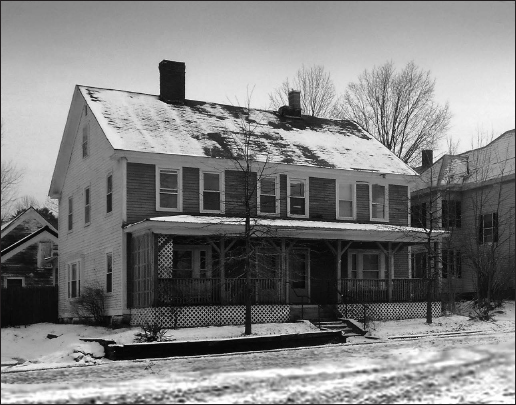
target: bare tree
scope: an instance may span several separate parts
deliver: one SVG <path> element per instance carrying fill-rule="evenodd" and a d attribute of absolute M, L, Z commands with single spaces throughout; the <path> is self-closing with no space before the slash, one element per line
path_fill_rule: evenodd
<path fill-rule="evenodd" d="M 325 72 L 324 66 L 317 65 L 307 68 L 303 65 L 297 72 L 292 81 L 287 78 L 280 87 L 269 94 L 270 104 L 270 108 L 277 110 L 280 106 L 288 105 L 288 94 L 291 89 L 300 90 L 301 94 L 301 105 L 303 113 L 307 115 L 319 117 L 330 117 L 333 111 L 336 95 L 335 87 L 329 72 Z"/>
<path fill-rule="evenodd" d="M 5 222 L 10 217 L 13 206 L 16 199 L 17 186 L 22 176 L 22 171 L 10 160 L 6 160 L 2 159 L 1 166 L 1 223 Z M 5 138 L 4 125 L 2 120 L 1 125 L 1 146 L 4 147 Z"/>
<path fill-rule="evenodd" d="M 423 149 L 436 149 L 438 142 L 445 136 L 451 117 L 447 103 L 442 107 L 434 101 L 434 93 L 435 81 L 431 79 L 429 71 L 424 71 L 416 66 L 413 62 L 408 63 L 400 72 L 396 72 L 393 62 L 388 62 L 380 67 L 374 67 L 372 71 L 365 70 L 359 77 L 358 82 L 350 83 L 344 95 L 340 100 L 336 115 L 340 118 L 353 120 L 358 123 L 384 145 L 407 164 L 414 164 L 418 162 L 420 155 L 419 151 Z"/>

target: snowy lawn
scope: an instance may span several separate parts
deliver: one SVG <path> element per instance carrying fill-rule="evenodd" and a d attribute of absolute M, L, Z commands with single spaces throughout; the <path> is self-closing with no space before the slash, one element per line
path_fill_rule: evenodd
<path fill-rule="evenodd" d="M 1 328 L 1 347 L 2 365 L 11 364 L 7 366 L 2 366 L 2 370 L 51 368 L 69 365 L 91 364 L 110 361 L 103 358 L 104 350 L 100 344 L 93 342 L 80 342 L 80 338 L 94 337 L 114 340 L 118 344 L 134 343 L 135 334 L 142 330 L 138 327 L 115 329 L 83 325 L 57 324 L 41 323 L 25 327 Z M 369 324 L 371 335 L 383 338 L 391 336 L 413 335 L 474 330 L 491 331 L 495 332 L 514 330 L 515 316 L 515 301 L 508 301 L 500 312 L 496 314 L 494 321 L 486 322 L 471 320 L 466 316 L 453 315 L 434 318 L 433 323 L 429 325 L 422 319 L 376 322 Z M 166 340 L 182 341 L 239 337 L 243 336 L 244 326 L 234 326 L 187 328 L 167 331 Z M 289 323 L 253 324 L 252 329 L 253 335 L 269 335 L 302 333 L 317 330 L 317 328 L 308 322 Z M 58 338 L 48 339 L 47 334 L 55 334 Z M 13 360 L 20 364 L 12 366 Z"/>

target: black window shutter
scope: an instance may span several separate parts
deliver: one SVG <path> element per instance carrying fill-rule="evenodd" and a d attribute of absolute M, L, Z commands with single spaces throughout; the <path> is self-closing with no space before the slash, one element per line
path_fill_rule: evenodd
<path fill-rule="evenodd" d="M 456 201 L 456 227 L 459 228 L 461 227 L 461 201 Z"/>
<path fill-rule="evenodd" d="M 442 227 L 444 228 L 448 228 L 449 226 L 449 210 L 448 201 L 446 200 L 442 200 Z"/>
<path fill-rule="evenodd" d="M 493 242 L 498 242 L 498 215 L 495 211 L 495 213 L 493 213 Z"/>
<path fill-rule="evenodd" d="M 478 217 L 478 244 L 483 244 L 483 217 L 484 216 L 480 215 Z"/>

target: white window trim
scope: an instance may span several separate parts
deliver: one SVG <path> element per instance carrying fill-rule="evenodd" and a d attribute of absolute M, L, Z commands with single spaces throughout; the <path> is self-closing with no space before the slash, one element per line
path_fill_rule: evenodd
<path fill-rule="evenodd" d="M 110 294 L 109 295 L 113 294 L 114 286 L 114 280 L 113 276 L 114 272 L 114 258 L 113 249 L 109 248 L 105 250 L 105 261 L 106 269 L 105 267 L 106 273 L 106 294 Z M 112 273 L 111 280 L 111 292 L 107 292 L 107 273 L 108 275 L 107 268 L 107 255 L 111 253 L 111 262 L 112 270 L 111 275 Z"/>
<path fill-rule="evenodd" d="M 257 211 L 258 215 L 269 216 L 280 216 L 280 182 L 279 175 L 273 175 L 271 176 L 264 176 L 258 180 L 257 193 Z M 275 178 L 275 213 L 263 213 L 260 211 L 261 201 L 261 180 L 268 178 Z"/>
<path fill-rule="evenodd" d="M 351 220 L 355 220 L 356 218 L 356 182 L 348 182 L 336 180 L 336 217 L 338 219 Z M 339 204 L 340 198 L 339 199 L 340 192 L 339 194 L 341 184 L 346 184 L 352 186 L 352 207 L 353 215 L 350 217 L 346 217 L 340 216 Z"/>
<path fill-rule="evenodd" d="M 67 225 L 66 223 L 68 233 L 73 232 L 74 208 L 73 196 L 69 196 L 71 197 L 68 197 L 67 218 Z M 71 215 L 71 219 L 70 221 L 70 217 Z"/>
<path fill-rule="evenodd" d="M 4 283 L 3 283 L 5 288 L 7 288 L 7 280 L 10 279 L 10 280 L 17 279 L 21 279 L 22 281 L 22 287 L 25 287 L 25 277 L 17 277 L 11 276 L 7 276 L 5 277 L 4 278 Z"/>
<path fill-rule="evenodd" d="M 387 278 L 386 275 L 386 268 L 385 263 L 386 261 L 385 254 L 380 250 L 367 249 L 369 250 L 348 250 L 348 270 L 349 276 L 351 276 L 352 266 L 352 254 L 357 254 L 357 279 L 363 280 L 363 254 L 379 254 L 379 263 L 380 269 L 379 279 L 383 279 Z"/>
<path fill-rule="evenodd" d="M 388 191 L 389 185 L 385 183 L 379 182 L 371 182 L 373 183 L 369 183 L 369 205 L 370 221 L 381 222 L 389 222 L 389 193 Z M 373 185 L 376 185 L 383 186 L 385 190 L 385 217 L 383 218 L 373 218 L 372 215 L 373 210 L 372 209 L 373 205 L 372 198 L 372 191 Z"/>
<path fill-rule="evenodd" d="M 156 166 L 156 211 L 178 212 L 182 212 L 182 173 L 181 168 L 177 168 L 161 166 Z M 161 170 L 165 170 L 176 171 L 178 176 L 177 185 L 177 208 L 168 208 L 160 206 L 160 174 Z"/>
<path fill-rule="evenodd" d="M 199 187 L 200 193 L 200 213 L 219 213 L 224 214 L 225 210 L 225 185 L 224 172 L 220 172 L 207 170 L 206 171 L 200 170 L 200 182 Z M 220 203 L 220 210 L 209 210 L 203 209 L 204 189 L 204 174 L 219 174 L 219 181 Z"/>
<path fill-rule="evenodd" d="M 309 181 L 308 177 L 295 176 L 291 176 L 287 175 L 287 216 L 294 218 L 309 218 Z M 293 214 L 290 211 L 290 200 L 291 196 L 290 193 L 290 184 L 291 180 L 303 180 L 305 183 L 305 215 Z"/>
<path fill-rule="evenodd" d="M 173 245 L 173 251 L 192 251 L 192 279 L 200 279 L 200 251 L 206 251 L 206 270 L 207 278 L 212 278 L 212 251 L 211 246 L 207 245 Z"/>
<path fill-rule="evenodd" d="M 81 287 L 81 273 L 82 261 L 81 259 L 77 259 L 66 263 L 66 272 L 67 270 L 66 278 L 67 286 L 66 284 L 67 292 L 67 298 L 70 299 L 74 299 L 78 297 L 80 297 Z M 77 296 L 75 297 L 71 297 L 71 267 L 73 264 L 77 264 L 77 279 L 78 283 L 77 288 Z"/>

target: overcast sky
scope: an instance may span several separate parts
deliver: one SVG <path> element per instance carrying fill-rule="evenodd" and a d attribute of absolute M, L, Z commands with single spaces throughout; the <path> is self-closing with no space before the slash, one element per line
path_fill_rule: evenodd
<path fill-rule="evenodd" d="M 302 66 L 323 65 L 333 78 L 338 93 L 343 93 L 348 83 L 356 80 L 363 71 L 391 61 L 400 69 L 410 61 L 430 72 L 436 83 L 436 101 L 442 104 L 448 101 L 453 117 L 449 134 L 460 141 L 460 151 L 467 150 L 479 130 L 498 135 L 515 127 L 515 3 L 505 1 L 471 2 L 199 2 L 35 2 L 1 1 L 1 113 L 6 140 L 0 157 L 13 160 L 25 171 L 18 195 L 31 195 L 43 202 L 47 195 L 75 84 L 159 94 L 159 61 L 166 59 L 186 62 L 186 98 L 227 104 L 245 100 L 246 88 L 255 86 L 251 105 L 257 108 L 269 108 L 268 95 Z"/>

